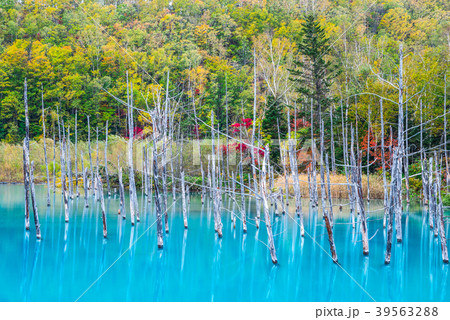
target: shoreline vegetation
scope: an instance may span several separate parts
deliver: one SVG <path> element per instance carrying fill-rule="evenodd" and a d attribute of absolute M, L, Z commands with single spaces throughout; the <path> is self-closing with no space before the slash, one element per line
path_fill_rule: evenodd
<path fill-rule="evenodd" d="M 21 157 L 23 151 L 21 145 L 0 142 L 0 184 L 23 184 L 23 165 Z M 112 188 L 119 188 L 117 163 L 109 160 L 119 158 L 120 163 L 126 164 L 126 157 L 127 139 L 113 135 L 108 135 L 108 170 Z M 46 184 L 46 179 L 43 140 L 30 141 L 30 155 L 35 163 L 35 184 Z M 330 175 L 331 193 L 331 198 L 343 199 L 348 197 L 347 181 L 344 174 L 337 173 Z M 186 180 L 192 183 L 201 182 L 200 166 L 192 164 L 195 154 L 186 151 L 183 155 L 183 160 L 186 173 Z M 140 186 L 142 182 L 142 152 L 143 146 L 148 144 L 146 140 L 135 141 L 134 150 L 134 161 L 136 161 L 136 185 Z M 369 178 L 370 182 L 370 198 L 375 199 L 383 199 L 384 193 L 382 177 L 380 174 L 370 174 Z M 82 186 L 81 159 L 81 152 L 85 163 L 89 164 L 88 145 L 87 141 L 78 141 L 78 179 Z M 47 138 L 46 141 L 49 166 L 50 181 L 53 181 L 53 160 L 54 140 Z M 299 173 L 298 177 L 302 197 L 309 197 L 308 177 L 306 173 Z M 281 188 L 285 193 L 285 175 L 278 175 L 275 179 L 273 191 L 277 191 Z M 60 188 L 59 144 L 56 142 L 56 186 Z M 99 141 L 99 171 L 104 172 L 104 141 Z M 367 176 L 362 174 L 362 188 L 364 197 L 367 197 Z M 291 175 L 288 179 L 290 196 L 294 196 L 293 179 Z M 92 158 L 96 160 L 97 154 L 95 146 L 92 150 Z M 124 185 L 128 187 L 128 176 L 124 173 Z M 186 146 L 185 150 L 192 150 L 195 146 Z M 244 181 L 248 181 L 248 173 L 244 173 Z M 317 174 L 317 181 L 320 185 L 320 174 Z M 207 160 L 203 158 L 203 165 L 207 166 Z M 206 153 L 205 146 L 202 146 L 202 153 Z M 72 164 L 76 160 L 72 154 Z M 201 189 L 196 190 L 192 184 L 192 190 L 201 191 Z M 171 181 L 168 181 L 168 187 L 171 187 Z M 319 197 L 321 191 L 319 187 L 318 191 Z M 206 148 L 210 148 L 209 144 Z"/>

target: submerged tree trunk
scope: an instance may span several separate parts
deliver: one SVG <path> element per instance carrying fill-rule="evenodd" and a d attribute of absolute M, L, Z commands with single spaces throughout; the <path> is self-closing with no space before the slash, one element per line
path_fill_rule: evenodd
<path fill-rule="evenodd" d="M 25 130 L 26 135 L 23 144 L 23 164 L 24 180 L 25 202 L 25 226 L 26 230 L 30 230 L 29 211 L 29 184 L 30 180 L 29 175 L 29 121 L 28 112 L 27 89 L 27 80 L 25 77 L 24 84 L 24 97 L 25 119 Z"/>
<path fill-rule="evenodd" d="M 217 185 L 216 174 L 216 160 L 215 156 L 214 125 L 214 114 L 212 111 L 211 116 L 211 137 L 212 153 L 211 158 L 212 156 L 211 162 L 212 164 L 211 169 L 211 173 L 212 189 L 213 195 L 212 193 L 214 208 L 214 214 L 215 230 L 218 234 L 219 238 L 223 237 L 222 236 L 222 226 L 220 210 L 221 210 L 220 205 L 220 193 L 219 189 Z"/>
<path fill-rule="evenodd" d="M 389 264 L 391 259 L 391 253 L 393 233 L 393 227 L 395 200 L 396 202 L 397 186 L 398 181 L 397 179 L 396 172 L 399 168 L 398 167 L 398 163 L 397 159 L 399 156 L 399 151 L 396 147 L 392 160 L 392 170 L 391 179 L 390 198 L 388 207 L 389 209 L 388 217 L 387 232 L 387 240 L 385 256 L 385 264 Z"/>
<path fill-rule="evenodd" d="M 37 202 L 35 194 L 34 181 L 34 173 L 33 175 L 34 169 L 34 163 L 32 160 L 30 167 L 29 166 L 29 171 L 31 198 L 33 210 L 33 215 L 35 224 L 36 232 L 36 237 L 37 239 L 41 239 L 41 233 L 40 228 L 38 211 L 37 206 Z"/>
<path fill-rule="evenodd" d="M 136 187 L 134 174 L 133 157 L 133 138 L 134 134 L 133 115 L 133 94 L 132 84 L 128 85 L 128 73 L 127 76 L 127 86 L 128 108 L 127 106 L 128 112 L 128 126 L 129 130 L 128 151 L 128 158 L 129 180 L 130 204 L 131 225 L 135 225 L 136 216 L 138 216 Z M 131 96 L 128 91 L 131 91 Z M 139 218 L 137 218 L 137 219 L 139 223 Z"/>
<path fill-rule="evenodd" d="M 88 184 L 91 190 L 92 188 L 94 193 L 95 195 L 94 182 L 94 176 L 92 159 L 91 140 L 90 135 L 91 137 L 90 130 L 90 120 L 89 116 L 87 116 L 88 130 L 88 147 L 90 170 L 90 181 L 91 181 L 90 185 Z"/>
<path fill-rule="evenodd" d="M 320 153 L 320 171 L 321 183 L 320 181 L 321 189 L 321 199 L 323 215 L 328 235 L 329 242 L 331 255 L 334 262 L 337 263 L 338 259 L 335 246 L 332 226 L 326 205 L 326 199 L 325 201 L 326 195 L 325 181 L 324 164 L 323 158 L 324 148 L 324 143 L 323 124 L 323 120 L 320 125 L 321 125 Z"/>
<path fill-rule="evenodd" d="M 29 211 L 29 185 L 28 183 L 29 179 L 28 172 L 29 172 L 27 164 L 27 157 L 26 153 L 27 147 L 26 137 L 23 142 L 23 167 L 24 181 L 24 185 L 25 203 L 24 201 L 25 207 L 25 226 L 26 230 L 30 230 Z"/>
<path fill-rule="evenodd" d="M 87 208 L 89 207 L 88 200 L 88 179 L 87 168 L 84 167 L 84 164 L 83 153 L 81 153 L 81 162 L 83 178 L 84 196 L 85 203 L 85 207 Z"/>
<path fill-rule="evenodd" d="M 153 175 L 154 179 L 155 197 L 155 204 L 157 220 L 157 242 L 158 248 L 163 248 L 163 233 L 162 212 L 160 200 L 159 189 L 159 180 L 158 173 L 157 156 L 156 145 L 154 142 L 153 153 Z"/>
<path fill-rule="evenodd" d="M 360 216 L 361 226 L 361 231 L 363 247 L 363 254 L 368 256 L 369 252 L 368 234 L 367 227 L 367 223 L 365 214 L 364 201 L 362 190 L 361 171 L 361 160 L 358 153 L 358 164 L 356 161 L 353 145 L 354 136 L 352 128 L 351 137 L 352 141 L 351 154 L 352 169 L 353 173 L 352 174 L 352 178 L 354 186 L 354 193 L 356 197 L 356 207 L 358 208 L 358 212 Z"/>
<path fill-rule="evenodd" d="M 122 168 L 120 165 L 120 163 L 118 163 L 118 167 L 119 167 L 118 171 L 119 179 L 119 189 L 120 203 L 119 212 L 117 213 L 121 214 L 123 219 L 126 219 L 125 202 L 125 194 L 123 182 L 122 173 Z"/>
<path fill-rule="evenodd" d="M 273 236 L 270 216 L 269 205 L 267 198 L 267 188 L 266 184 L 267 174 L 267 168 L 269 160 L 269 151 L 268 146 L 266 146 L 264 155 L 264 159 L 262 169 L 260 183 L 260 187 L 263 204 L 264 209 L 264 213 L 266 228 L 268 236 L 269 249 L 270 251 L 272 262 L 277 265 L 277 259 Z"/>
<path fill-rule="evenodd" d="M 50 206 L 50 181 L 48 163 L 47 154 L 46 139 L 45 120 L 44 104 L 43 97 L 43 91 L 42 94 L 42 117 L 43 137 L 44 157 L 46 170 L 47 188 L 47 206 Z"/>
<path fill-rule="evenodd" d="M 185 178 L 184 171 L 181 171 L 181 185 L 182 201 L 182 205 L 184 226 L 187 230 L 188 226 L 187 216 L 186 197 L 185 182 Z"/>
<path fill-rule="evenodd" d="M 105 206 L 103 190 L 103 186 L 102 182 L 101 177 L 99 174 L 97 177 L 98 181 L 97 184 L 98 188 L 98 192 L 100 200 L 102 213 L 103 231 L 103 235 L 105 239 L 107 236 L 107 226 L 106 217 Z"/>
<path fill-rule="evenodd" d="M 69 216 L 68 199 L 67 188 L 66 184 L 65 161 L 65 151 L 64 153 L 65 147 L 65 139 L 64 137 L 62 142 L 61 149 L 61 174 L 62 192 L 64 204 L 65 216 L 65 222 L 69 222 Z"/>
<path fill-rule="evenodd" d="M 79 197 L 80 193 L 79 194 L 78 175 L 78 151 L 77 142 L 78 138 L 77 123 L 77 110 L 75 113 L 75 160 L 74 166 L 75 172 L 75 183 L 76 191 L 75 189 L 76 195 L 76 197 Z"/>
<path fill-rule="evenodd" d="M 68 125 L 67 132 L 67 139 L 66 143 L 67 155 L 67 164 L 68 174 L 69 194 L 69 198 L 72 199 L 73 199 L 73 180 L 71 164 L 70 144 L 70 128 Z"/>
<path fill-rule="evenodd" d="M 111 194 L 110 183 L 109 179 L 108 166 L 107 154 L 108 142 L 108 121 L 106 121 L 105 138 L 105 151 L 104 153 L 105 157 L 104 162 L 105 160 L 104 166 L 105 164 L 105 174 L 107 185 L 107 193 L 109 197 Z"/>
<path fill-rule="evenodd" d="M 291 169 L 293 180 L 296 208 L 296 213 L 300 218 L 300 228 L 301 236 L 304 237 L 304 231 L 303 214 L 301 200 L 301 192 L 299 182 L 297 162 L 295 148 L 293 141 L 293 139 L 289 139 L 289 152 Z"/>
<path fill-rule="evenodd" d="M 383 200 L 384 209 L 383 222 L 383 228 L 387 227 L 386 226 L 386 221 L 389 209 L 388 206 L 388 192 L 386 174 L 385 151 L 384 130 L 384 120 L 383 101 L 384 100 L 380 99 L 380 111 L 381 133 L 381 160 L 382 164 L 383 184 L 384 195 Z"/>
<path fill-rule="evenodd" d="M 54 129 L 53 130 L 53 193 L 56 193 L 56 139 Z"/>

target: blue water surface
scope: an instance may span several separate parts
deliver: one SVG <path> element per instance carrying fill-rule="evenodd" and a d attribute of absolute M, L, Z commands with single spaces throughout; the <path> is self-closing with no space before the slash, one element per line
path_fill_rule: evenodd
<path fill-rule="evenodd" d="M 320 213 L 308 209 L 308 202 L 304 201 L 305 221 L 305 236 L 301 238 L 298 218 L 292 213 L 278 217 L 271 214 L 278 264 L 273 266 L 267 246 L 267 234 L 265 224 L 258 230 L 255 226 L 255 204 L 247 202 L 248 232 L 244 235 L 239 218 L 234 229 L 230 218 L 231 203 L 225 196 L 222 204 L 230 209 L 222 212 L 223 238 L 219 239 L 214 231 L 214 223 L 209 200 L 202 206 L 199 196 L 192 194 L 189 209 L 189 229 L 184 230 L 180 200 L 168 199 L 170 232 L 164 236 L 164 249 L 158 250 L 157 245 L 154 204 L 139 196 L 141 222 L 132 228 L 129 217 L 125 220 L 118 216 L 118 196 L 106 197 L 108 237 L 103 239 L 100 205 L 93 199 L 89 199 L 90 208 L 84 208 L 84 198 L 74 199 L 70 204 L 70 222 L 65 224 L 60 192 L 51 193 L 52 206 L 46 207 L 46 186 L 36 186 L 42 235 L 42 240 L 36 241 L 33 219 L 31 215 L 31 230 L 26 232 L 24 226 L 24 206 L 23 185 L 0 185 L 0 301 L 421 301 L 450 301 L 449 266 L 442 263 L 439 239 L 434 237 L 427 224 L 427 216 L 418 208 L 406 208 L 403 218 L 403 244 L 393 243 L 392 261 L 389 266 L 384 265 L 384 256 L 386 233 L 382 226 L 381 202 L 371 201 L 369 219 L 370 257 L 363 256 L 359 228 L 353 229 L 349 223 L 348 207 L 344 206 L 342 214 L 336 206 L 334 232 L 339 264 L 334 264 L 330 257 L 328 239 Z"/>

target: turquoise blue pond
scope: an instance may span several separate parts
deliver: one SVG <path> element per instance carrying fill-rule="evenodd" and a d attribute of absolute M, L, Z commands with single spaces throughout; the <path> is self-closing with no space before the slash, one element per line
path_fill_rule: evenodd
<path fill-rule="evenodd" d="M 129 218 L 123 221 L 117 214 L 119 204 L 118 197 L 106 198 L 108 238 L 103 240 L 100 204 L 90 199 L 90 207 L 85 210 L 83 197 L 71 202 L 69 224 L 65 223 L 60 193 L 52 194 L 52 207 L 46 208 L 46 191 L 44 186 L 36 186 L 42 234 L 42 241 L 36 241 L 32 216 L 30 233 L 25 231 L 24 222 L 23 185 L 0 185 L 0 301 L 373 301 L 450 301 L 449 266 L 442 263 L 439 242 L 426 225 L 426 217 L 418 208 L 410 209 L 403 217 L 403 244 L 394 243 L 391 265 L 384 266 L 385 234 L 382 225 L 380 203 L 371 202 L 369 219 L 370 257 L 363 257 L 359 229 L 353 230 L 346 211 L 336 214 L 334 229 L 339 265 L 334 264 L 328 254 L 329 248 L 326 231 L 319 215 L 307 213 L 305 217 L 305 238 L 300 237 L 298 219 L 291 214 L 273 218 L 273 230 L 279 265 L 273 266 L 266 244 L 267 240 L 265 224 L 258 231 L 249 219 L 248 234 L 243 234 L 239 219 L 234 230 L 228 210 L 223 212 L 223 239 L 218 239 L 214 231 L 214 223 L 208 202 L 202 207 L 199 196 L 192 195 L 189 216 L 189 230 L 184 230 L 180 200 L 169 209 L 170 233 L 165 235 L 163 250 L 157 250 L 154 204 L 148 205 L 140 195 L 141 222 L 132 228 Z M 254 207 L 250 211 L 250 219 L 254 218 Z"/>

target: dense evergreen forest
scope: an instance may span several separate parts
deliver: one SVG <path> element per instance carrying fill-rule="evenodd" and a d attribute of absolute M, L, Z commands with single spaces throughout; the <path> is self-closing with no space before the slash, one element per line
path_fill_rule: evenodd
<path fill-rule="evenodd" d="M 166 94 L 167 83 L 170 102 L 178 111 L 177 120 L 185 137 L 197 133 L 192 112 L 194 105 L 200 118 L 207 124 L 213 109 L 220 130 L 225 130 L 245 118 L 252 118 L 254 103 L 257 108 L 257 123 L 263 139 L 276 138 L 278 121 L 284 138 L 287 132 L 287 110 L 290 110 L 290 123 L 300 139 L 309 136 L 308 126 L 319 117 L 324 118 L 326 131 L 333 115 L 336 128 L 340 126 L 342 107 L 349 120 L 359 125 L 359 143 L 363 148 L 369 139 L 380 141 L 380 126 L 375 124 L 368 134 L 369 118 L 376 124 L 380 123 L 380 98 L 384 97 L 385 136 L 389 137 L 390 125 L 397 133 L 398 89 L 399 46 L 403 44 L 404 100 L 408 125 L 420 124 L 419 105 L 423 104 L 423 122 L 433 120 L 424 131 L 425 146 L 442 143 L 446 97 L 450 47 L 450 3 L 445 0 L 362 0 L 350 1 L 260 0 L 150 1 L 2 0 L 0 4 L 0 141 L 19 144 L 25 135 L 23 89 L 27 77 L 31 139 L 42 138 L 41 92 L 46 108 L 47 137 L 55 132 L 57 113 L 73 128 L 76 113 L 80 140 L 87 139 L 86 116 L 90 116 L 92 127 L 103 126 L 109 120 L 109 133 L 126 137 L 126 108 L 111 96 L 126 98 L 126 71 L 133 83 L 135 106 L 144 110 L 135 114 L 135 130 L 151 134 L 151 126 L 145 110 Z M 412 153 L 419 142 L 416 128 L 409 136 Z M 199 134 L 208 135 L 209 129 L 199 126 Z M 342 152 L 338 143 L 336 153 Z"/>

